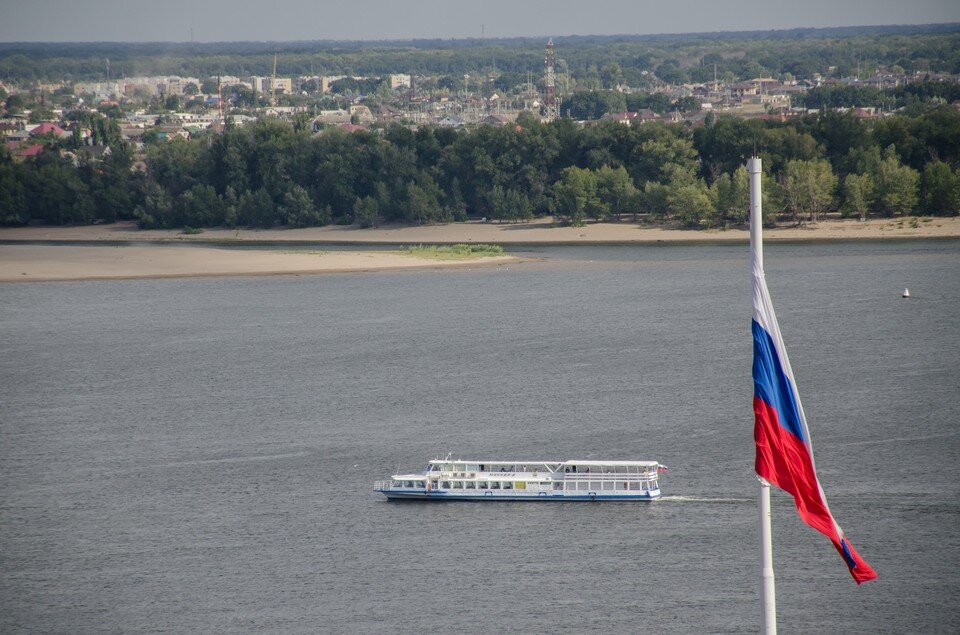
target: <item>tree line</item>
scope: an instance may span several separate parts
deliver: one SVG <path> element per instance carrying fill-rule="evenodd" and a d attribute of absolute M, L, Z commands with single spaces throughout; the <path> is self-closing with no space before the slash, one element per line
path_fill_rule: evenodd
<path fill-rule="evenodd" d="M 384 129 L 349 133 L 334 127 L 314 135 L 302 121 L 292 123 L 269 119 L 241 127 L 229 125 L 221 135 L 209 131 L 190 140 L 154 141 L 146 145 L 143 170 L 131 170 L 136 158 L 112 122 L 94 116 L 87 122 L 111 150 L 96 158 L 76 138 L 48 141 L 48 150 L 32 160 L 16 161 L 7 150 L 0 151 L 0 220 L 8 225 L 37 221 L 59 224 L 137 219 L 144 228 L 353 224 L 363 227 L 390 222 L 418 224 L 482 218 L 513 222 L 550 214 L 572 224 L 637 216 L 699 228 L 744 223 L 747 207 L 746 159 L 755 152 L 764 159 L 768 220 L 815 221 L 825 212 L 839 211 L 845 215 L 956 214 L 960 195 L 960 111 L 941 105 L 914 116 L 895 116 L 869 122 L 831 111 L 784 122 L 718 117 L 699 127 L 656 122 L 631 127 L 608 121 L 581 127 L 568 118 L 545 124 L 526 114 L 513 126 L 480 126 L 470 129 L 391 126 Z"/>
<path fill-rule="evenodd" d="M 670 35 L 572 36 L 555 38 L 558 76 L 570 76 L 581 90 L 613 89 L 620 81 L 636 88 L 648 84 L 651 72 L 668 84 L 711 81 L 716 73 L 721 79 L 792 75 L 797 78 L 812 78 L 815 73 L 840 77 L 872 72 L 880 66 L 906 71 L 960 73 L 960 28 L 950 24 Z M 277 72 L 284 76 L 309 75 L 378 75 L 394 73 L 461 78 L 464 73 L 491 72 L 513 74 L 520 84 L 529 71 L 542 76 L 544 38 L 514 38 L 479 40 L 427 40 L 382 42 L 198 43 L 0 43 L 0 76 L 9 82 L 58 81 L 84 81 L 140 75 L 177 75 L 203 77 L 226 75 L 271 75 L 275 52 L 279 52 Z"/>

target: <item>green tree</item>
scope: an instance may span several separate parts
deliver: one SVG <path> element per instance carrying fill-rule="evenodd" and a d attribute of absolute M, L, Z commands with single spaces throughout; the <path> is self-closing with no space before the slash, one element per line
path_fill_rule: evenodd
<path fill-rule="evenodd" d="M 701 100 L 691 96 L 679 98 L 674 105 L 675 109 L 681 112 L 688 112 L 699 111 L 701 108 Z"/>
<path fill-rule="evenodd" d="M 141 229 L 152 229 L 173 226 L 172 219 L 173 202 L 167 191 L 156 183 L 151 182 L 147 184 L 143 197 L 143 202 L 134 209 L 134 215 L 138 220 L 138 224 Z"/>
<path fill-rule="evenodd" d="M 90 178 L 91 193 L 94 198 L 98 218 L 107 222 L 113 222 L 122 217 L 129 217 L 136 202 L 136 191 L 138 183 L 131 171 L 133 163 L 133 155 L 130 146 L 122 140 L 116 140 L 109 146 L 109 152 L 105 152 L 101 164 L 93 172 L 94 178 Z"/>
<path fill-rule="evenodd" d="M 308 192 L 302 186 L 294 184 L 284 195 L 280 215 L 288 225 L 295 227 L 321 226 L 329 223 L 329 218 L 323 218 L 322 210 L 318 210 Z"/>
<path fill-rule="evenodd" d="M 517 189 L 505 189 L 497 184 L 491 191 L 489 204 L 492 218 L 500 221 L 504 220 L 515 221 L 527 220 L 532 218 L 532 208 L 529 198 Z"/>
<path fill-rule="evenodd" d="M 889 146 L 885 152 L 885 157 L 878 167 L 875 176 L 875 200 L 878 211 L 887 216 L 909 213 L 916 209 L 918 198 L 919 173 L 912 168 L 902 165 L 893 146 Z"/>
<path fill-rule="evenodd" d="M 716 180 L 711 188 L 711 194 L 717 213 L 717 222 L 721 225 L 731 221 L 735 223 L 744 223 L 748 220 L 750 199 L 749 194 L 749 175 L 745 167 L 741 166 L 731 175 L 722 175 Z"/>
<path fill-rule="evenodd" d="M 846 176 L 843 182 L 843 203 L 841 209 L 844 215 L 850 216 L 857 215 L 862 220 L 866 220 L 867 214 L 873 203 L 874 191 L 874 181 L 868 173 L 860 175 L 851 173 Z"/>
<path fill-rule="evenodd" d="M 14 93 L 8 96 L 5 101 L 5 107 L 9 113 L 22 113 L 26 106 L 26 103 L 23 97 L 19 94 Z"/>
<path fill-rule="evenodd" d="M 922 206 L 925 213 L 940 215 L 956 215 L 960 206 L 960 175 L 951 170 L 949 165 L 940 161 L 934 161 L 926 164 L 922 178 Z"/>
<path fill-rule="evenodd" d="M 642 141 L 634 151 L 630 161 L 631 166 L 630 173 L 636 182 L 653 181 L 663 182 L 667 179 L 672 165 L 681 170 L 693 172 L 697 167 L 697 153 L 690 139 L 677 135 L 666 127 L 662 127 L 651 130 L 655 137 Z"/>
<path fill-rule="evenodd" d="M 667 186 L 666 202 L 667 210 L 672 216 L 680 221 L 687 227 L 698 228 L 706 222 L 709 226 L 711 220 L 715 215 L 715 208 L 711 198 L 709 189 L 704 181 L 695 177 L 692 173 L 678 170 L 672 176 Z"/>
<path fill-rule="evenodd" d="M 354 204 L 353 211 L 354 222 L 361 228 L 377 227 L 379 218 L 379 205 L 376 199 L 370 195 L 362 198 L 357 198 Z"/>
<path fill-rule="evenodd" d="M 175 224 L 194 227 L 218 225 L 224 223 L 226 212 L 225 205 L 212 186 L 203 184 L 197 184 L 179 196 L 174 205 Z"/>
<path fill-rule="evenodd" d="M 277 216 L 276 206 L 266 189 L 260 188 L 252 192 L 248 191 L 239 198 L 237 210 L 237 220 L 239 225 L 257 226 L 269 228 L 276 224 Z"/>
<path fill-rule="evenodd" d="M 435 182 L 428 174 L 422 172 L 417 175 L 416 180 L 408 183 L 405 189 L 405 200 L 402 206 L 403 217 L 406 222 L 415 223 L 419 225 L 446 220 L 444 211 L 439 203 L 440 192 Z"/>
<path fill-rule="evenodd" d="M 603 166 L 596 171 L 596 183 L 597 195 L 601 203 L 606 209 L 604 220 L 619 219 L 619 215 L 624 212 L 634 211 L 639 193 L 632 180 L 624 167 L 612 168 L 607 166 Z"/>
<path fill-rule="evenodd" d="M 658 219 L 662 219 L 669 213 L 668 204 L 668 195 L 671 190 L 668 185 L 650 181 L 644 184 L 643 190 L 638 200 L 639 200 L 642 207 L 651 218 Z"/>
<path fill-rule="evenodd" d="M 616 90 L 619 85 L 623 80 L 623 74 L 620 65 L 615 62 L 603 66 L 600 70 L 601 81 L 604 88 L 611 90 Z"/>
<path fill-rule="evenodd" d="M 799 222 L 801 212 L 808 212 L 810 221 L 817 222 L 819 215 L 832 207 L 838 178 L 833 174 L 829 161 L 825 160 L 808 161 L 794 160 L 787 163 L 780 177 L 780 187 L 787 210 L 793 215 L 795 222 Z"/>
<path fill-rule="evenodd" d="M 591 170 L 574 167 L 569 167 L 563 170 L 561 179 L 554 187 L 554 195 L 556 202 L 556 210 L 557 216 L 574 226 L 584 226 L 586 216 L 602 216 L 603 206 L 597 195 L 597 187 L 596 176 Z"/>
<path fill-rule="evenodd" d="M 30 218 L 28 203 L 28 193 L 24 184 L 25 179 L 24 168 L 13 162 L 12 158 L 7 150 L 0 145 L 0 225 L 19 225 L 28 222 Z"/>

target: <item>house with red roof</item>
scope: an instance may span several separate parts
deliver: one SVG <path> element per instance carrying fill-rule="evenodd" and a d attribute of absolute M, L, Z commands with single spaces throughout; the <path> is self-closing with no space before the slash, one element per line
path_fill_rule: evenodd
<path fill-rule="evenodd" d="M 602 116 L 600 120 L 607 121 L 613 121 L 625 125 L 630 126 L 637 116 L 637 112 L 624 111 L 626 112 L 617 112 L 607 113 Z"/>
<path fill-rule="evenodd" d="M 27 147 L 14 153 L 14 156 L 21 159 L 28 158 L 32 158 L 37 156 L 44 150 L 44 146 L 41 144 L 36 144 Z"/>
<path fill-rule="evenodd" d="M 44 135 L 52 135 L 58 137 L 62 137 L 69 136 L 69 134 L 56 124 L 45 122 L 30 130 L 30 136 L 33 137 Z"/>

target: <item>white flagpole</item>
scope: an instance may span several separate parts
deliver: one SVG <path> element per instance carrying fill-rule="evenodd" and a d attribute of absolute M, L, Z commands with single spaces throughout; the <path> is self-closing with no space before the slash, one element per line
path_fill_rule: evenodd
<path fill-rule="evenodd" d="M 769 635 L 776 635 L 776 615 L 775 582 L 773 564 L 770 485 L 765 479 L 758 477 L 760 485 L 758 502 L 760 526 L 763 633 Z M 752 156 L 746 164 L 750 180 L 750 216 L 751 262 L 753 277 L 763 278 L 762 210 L 761 179 L 761 158 Z"/>

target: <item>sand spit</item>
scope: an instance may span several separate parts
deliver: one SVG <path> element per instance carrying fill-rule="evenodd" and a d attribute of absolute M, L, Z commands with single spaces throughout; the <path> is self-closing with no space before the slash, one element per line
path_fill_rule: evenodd
<path fill-rule="evenodd" d="M 0 282 L 19 282 L 231 276 L 254 276 L 358 272 L 397 269 L 434 269 L 456 267 L 496 266 L 520 260 L 510 256 L 503 256 L 443 261 L 406 255 L 400 252 L 374 251 L 353 252 L 343 251 L 232 249 L 194 245 L 96 245 L 0 244 Z"/>
<path fill-rule="evenodd" d="M 549 218 L 518 224 L 475 221 L 424 226 L 385 226 L 367 229 L 339 226 L 297 229 L 208 229 L 199 234 L 187 235 L 177 230 L 139 230 L 133 222 L 77 227 L 52 227 L 44 226 L 0 228 L 0 241 L 55 241 L 59 242 L 122 241 L 247 242 L 305 244 L 319 243 L 340 244 L 376 244 L 393 245 L 439 243 L 494 243 L 502 245 L 569 244 L 614 244 L 678 242 L 683 243 L 749 241 L 749 232 L 744 229 L 690 231 L 638 225 L 633 223 L 591 223 L 584 227 L 555 227 Z M 904 238 L 945 238 L 960 237 L 960 217 L 910 217 L 891 219 L 872 219 L 864 222 L 849 219 L 825 221 L 801 227 L 782 227 L 764 230 L 764 238 L 768 242 L 783 241 L 876 240 Z"/>

